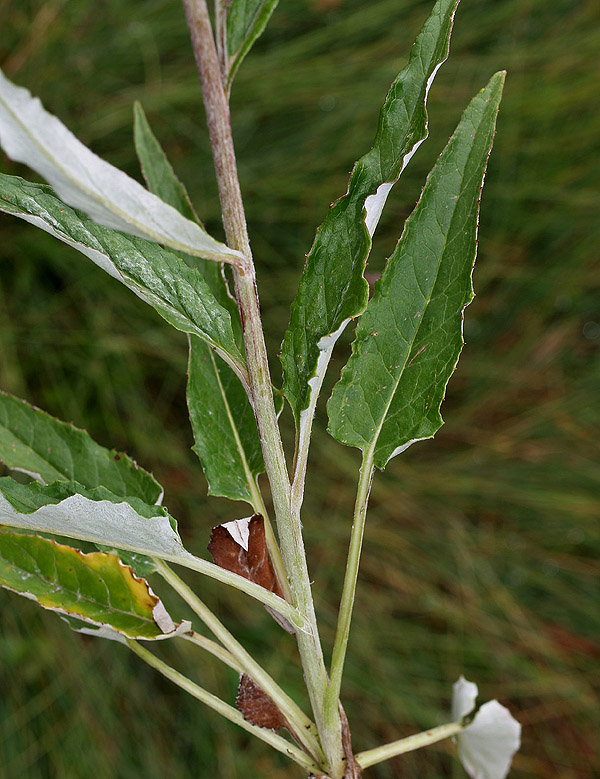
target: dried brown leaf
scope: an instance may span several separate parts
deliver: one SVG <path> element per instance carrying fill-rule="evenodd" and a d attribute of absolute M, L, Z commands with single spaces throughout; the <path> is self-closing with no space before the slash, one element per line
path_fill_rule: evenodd
<path fill-rule="evenodd" d="M 263 516 L 256 514 L 249 520 L 239 520 L 213 528 L 208 549 L 216 565 L 244 577 L 283 598 L 283 590 L 272 565 L 267 548 Z M 289 622 L 279 614 L 268 607 L 269 612 L 280 625 L 292 635 L 295 631 Z"/>
<path fill-rule="evenodd" d="M 287 723 L 281 712 L 268 695 L 246 674 L 241 674 L 236 701 L 236 705 L 247 721 L 254 725 L 276 731 L 283 727 L 287 727 Z"/>

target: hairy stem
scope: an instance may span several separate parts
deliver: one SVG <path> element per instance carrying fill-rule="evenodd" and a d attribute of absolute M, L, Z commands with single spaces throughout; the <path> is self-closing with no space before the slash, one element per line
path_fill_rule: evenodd
<path fill-rule="evenodd" d="M 212 148 L 227 244 L 245 254 L 245 262 L 234 269 L 236 293 L 242 320 L 249 375 L 250 397 L 257 420 L 267 475 L 270 483 L 280 543 L 293 603 L 308 620 L 305 629 L 296 633 L 309 696 L 332 779 L 343 777 L 343 753 L 339 715 L 330 717 L 327 725 L 324 714 L 324 698 L 328 682 L 318 631 L 299 517 L 291 512 L 290 481 L 276 416 L 255 280 L 255 275 L 238 177 L 231 129 L 229 107 L 223 85 L 208 12 L 205 0 L 183 0 L 197 65 L 200 76 Z"/>
<path fill-rule="evenodd" d="M 363 769 L 401 754 L 407 753 L 451 737 L 461 732 L 464 728 L 460 723 L 452 722 L 409 737 L 392 742 L 370 750 L 365 751 L 356 755 L 357 762 Z"/>
<path fill-rule="evenodd" d="M 225 664 L 240 674 L 244 672 L 244 670 L 239 662 L 238 663 L 231 653 L 216 642 L 192 630 L 190 632 L 182 634 L 180 638 L 192 643 L 208 652 L 219 659 Z"/>
<path fill-rule="evenodd" d="M 321 756 L 317 734 L 315 726 L 299 707 L 279 686 L 272 678 L 252 657 L 206 605 L 165 563 L 157 560 L 156 563 L 158 572 L 192 609 L 213 634 L 225 647 L 244 673 L 251 677 L 254 681 L 273 701 L 285 718 L 298 740 L 317 758 Z"/>
<path fill-rule="evenodd" d="M 360 471 L 350 543 L 345 576 L 339 612 L 332 660 L 330 685 L 327 691 L 325 710 L 327 717 L 333 716 L 334 711 L 338 710 L 342 678 L 355 597 L 356 589 L 368 502 L 373 477 L 374 469 L 371 456 L 367 455 L 363 459 Z"/>
<path fill-rule="evenodd" d="M 141 659 L 168 679 L 205 704 L 226 718 L 267 743 L 284 754 L 311 773 L 319 770 L 318 766 L 300 749 L 296 746 L 272 731 L 268 729 L 255 726 L 246 721 L 240 712 L 211 693 L 202 688 L 158 658 L 134 640 L 126 639 L 127 646 Z"/>

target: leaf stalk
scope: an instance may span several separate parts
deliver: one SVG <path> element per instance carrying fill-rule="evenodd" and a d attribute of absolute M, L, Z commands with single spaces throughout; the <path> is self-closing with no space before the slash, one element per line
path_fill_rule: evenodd
<path fill-rule="evenodd" d="M 317 732 L 314 724 L 263 668 L 253 658 L 190 587 L 162 561 L 156 559 L 157 571 L 191 608 L 218 640 L 225 646 L 232 657 L 239 665 L 244 673 L 248 674 L 261 689 L 270 697 L 280 710 L 298 740 L 315 756 L 321 756 Z"/>
<path fill-rule="evenodd" d="M 374 472 L 374 467 L 371 451 L 363 459 L 360 471 L 346 570 L 343 587 L 331 665 L 330 682 L 327 692 L 325 704 L 326 717 L 333 716 L 333 712 L 338 710 L 343 671 L 353 610 L 362 548 L 368 503 Z"/>
<path fill-rule="evenodd" d="M 463 730 L 463 724 L 455 722 L 451 722 L 412 736 L 389 743 L 373 749 L 362 752 L 356 755 L 356 759 L 359 765 L 363 769 L 405 753 L 419 749 L 456 735 Z"/>
<path fill-rule="evenodd" d="M 291 743 L 271 730 L 253 725 L 245 720 L 242 713 L 219 698 L 198 685 L 141 646 L 134 640 L 127 639 L 126 642 L 131 651 L 164 676 L 209 707 L 216 711 L 230 721 L 251 733 L 285 755 L 310 772 L 318 772 L 319 768 L 314 761 L 295 745 Z"/>

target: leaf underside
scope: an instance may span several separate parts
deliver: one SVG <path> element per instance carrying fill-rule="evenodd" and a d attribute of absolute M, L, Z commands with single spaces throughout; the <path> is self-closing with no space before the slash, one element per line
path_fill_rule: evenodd
<path fill-rule="evenodd" d="M 236 343 L 229 312 L 219 304 L 198 271 L 188 266 L 182 259 L 154 243 L 98 225 L 83 214 L 64 204 L 48 186 L 25 181 L 17 177 L 0 174 L 0 211 L 14 215 L 42 229 L 81 252 L 150 305 L 168 322 L 178 330 L 197 335 L 219 351 L 228 362 L 240 372 L 245 372 L 245 362 Z"/>
<path fill-rule="evenodd" d="M 377 467 L 383 468 L 391 458 L 415 441 L 431 437 L 443 424 L 440 409 L 447 383 L 456 366 L 463 343 L 462 332 L 463 310 L 473 298 L 472 272 L 475 259 L 480 195 L 487 161 L 492 144 L 505 73 L 494 74 L 487 87 L 471 101 L 450 141 L 429 176 L 417 206 L 407 221 L 401 238 L 358 325 L 351 357 L 329 401 L 329 431 L 339 442 L 360 448 Z"/>
<path fill-rule="evenodd" d="M 176 531 L 176 524 L 163 507 L 147 504 L 136 498 L 118 496 L 103 487 L 88 489 L 79 483 L 65 480 L 43 485 L 36 482 L 22 485 L 7 476 L 0 479 L 0 524 L 24 529 L 50 533 L 157 557 L 178 557 L 185 561 L 190 555 L 186 552 Z"/>
<path fill-rule="evenodd" d="M 283 391 L 293 410 L 297 423 L 303 410 L 309 406 L 314 383 L 319 386 L 335 342 L 349 320 L 362 314 L 368 302 L 368 284 L 362 276 L 371 247 L 371 240 L 389 191 L 420 144 L 427 136 L 426 102 L 429 88 L 438 69 L 447 57 L 453 20 L 458 0 L 439 0 L 413 46 L 409 61 L 392 85 L 380 113 L 378 128 L 373 148 L 356 163 L 345 196 L 332 205 L 325 221 L 317 231 L 291 311 L 290 326 L 284 337 L 282 356 L 284 379 Z"/>
<path fill-rule="evenodd" d="M 215 260 L 238 262 L 242 256 L 209 236 L 200 225 L 184 217 L 171 206 L 146 190 L 139 183 L 97 156 L 86 147 L 54 116 L 45 111 L 39 99 L 32 97 L 28 91 L 13 84 L 0 72 L 0 143 L 10 158 L 26 164 L 46 179 L 64 202 L 84 212 L 96 222 L 110 228 L 155 241 L 175 249 Z"/>
<path fill-rule="evenodd" d="M 98 552 L 87 554 L 47 539 L 3 530 L 0 534 L 0 585 L 36 601 L 44 608 L 83 620 L 93 625 L 108 627 L 130 638 L 155 639 L 175 631 L 176 627 L 158 597 L 152 593 L 147 582 L 136 577 L 128 566 L 122 564 L 116 555 Z"/>

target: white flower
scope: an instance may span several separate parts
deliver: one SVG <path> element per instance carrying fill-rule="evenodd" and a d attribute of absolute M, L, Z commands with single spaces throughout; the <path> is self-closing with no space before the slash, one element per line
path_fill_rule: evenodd
<path fill-rule="evenodd" d="M 506 779 L 513 756 L 520 746 L 521 726 L 512 716 L 509 711 L 495 699 L 482 705 L 472 721 L 457 737 L 459 758 L 471 779 Z M 478 691 L 477 685 L 461 676 L 453 687 L 452 716 L 455 721 L 460 721 L 474 710 Z"/>

